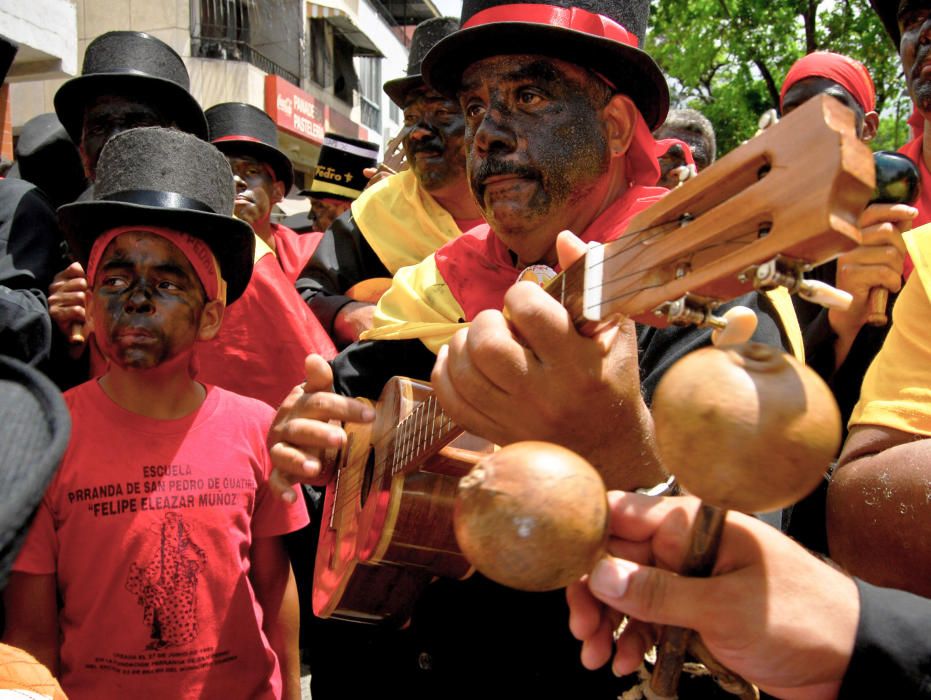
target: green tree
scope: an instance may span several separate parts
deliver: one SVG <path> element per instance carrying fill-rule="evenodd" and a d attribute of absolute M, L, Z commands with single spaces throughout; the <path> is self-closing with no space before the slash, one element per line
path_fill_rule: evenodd
<path fill-rule="evenodd" d="M 816 50 L 829 50 L 856 58 L 870 69 L 876 88 L 881 131 L 873 143 L 874 148 L 895 149 L 908 139 L 907 119 L 911 112 L 897 54 L 880 21 L 865 0 L 778 0 L 654 0 L 647 48 L 668 76 L 673 106 L 695 108 L 707 116 L 716 128 L 719 155 L 727 152 L 756 132 L 759 117 L 769 109 L 778 108 L 780 83 L 795 60 Z"/>

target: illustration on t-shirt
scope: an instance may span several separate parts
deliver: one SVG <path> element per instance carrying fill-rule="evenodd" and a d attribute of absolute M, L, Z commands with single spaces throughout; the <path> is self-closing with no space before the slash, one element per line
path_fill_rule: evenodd
<path fill-rule="evenodd" d="M 198 633 L 197 606 L 197 592 L 199 575 L 206 567 L 207 559 L 205 551 L 192 540 L 190 526 L 179 513 L 167 511 L 162 522 L 156 529 L 159 540 L 153 557 L 147 564 L 131 563 L 126 588 L 138 597 L 138 602 L 143 608 L 143 622 L 150 627 L 151 642 L 147 646 L 148 650 L 186 644 L 195 639 Z"/>

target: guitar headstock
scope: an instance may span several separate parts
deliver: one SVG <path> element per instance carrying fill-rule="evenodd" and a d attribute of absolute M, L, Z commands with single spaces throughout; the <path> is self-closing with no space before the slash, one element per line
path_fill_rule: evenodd
<path fill-rule="evenodd" d="M 594 324 L 620 314 L 659 327 L 667 322 L 655 310 L 689 293 L 713 305 L 752 291 L 754 267 L 779 257 L 794 267 L 813 266 L 828 261 L 861 242 L 857 219 L 869 201 L 876 180 L 872 152 L 856 135 L 853 113 L 833 97 L 821 96 L 811 100 L 770 129 L 737 148 L 632 220 L 627 232 L 617 240 L 591 250 L 576 266 L 584 267 L 581 299 L 584 311 L 577 322 Z"/>

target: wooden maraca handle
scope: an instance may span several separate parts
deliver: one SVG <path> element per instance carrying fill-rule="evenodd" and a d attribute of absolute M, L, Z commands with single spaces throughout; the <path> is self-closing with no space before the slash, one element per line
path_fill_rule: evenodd
<path fill-rule="evenodd" d="M 80 345 L 86 343 L 86 338 L 84 334 L 84 323 L 76 322 L 71 325 L 68 340 L 69 344 L 74 345 Z"/>
<path fill-rule="evenodd" d="M 711 575 L 717 556 L 726 514 L 726 510 L 711 505 L 702 501 L 691 534 L 689 550 L 679 573 L 685 576 L 707 577 Z M 651 680 L 651 691 L 661 697 L 675 697 L 684 661 L 693 633 L 692 629 L 669 626 L 665 626 L 661 629 L 657 649 L 657 658 Z"/>
<path fill-rule="evenodd" d="M 870 290 L 868 301 L 868 309 L 867 324 L 878 327 L 887 325 L 888 321 L 888 317 L 886 312 L 889 292 L 885 287 L 875 287 Z"/>

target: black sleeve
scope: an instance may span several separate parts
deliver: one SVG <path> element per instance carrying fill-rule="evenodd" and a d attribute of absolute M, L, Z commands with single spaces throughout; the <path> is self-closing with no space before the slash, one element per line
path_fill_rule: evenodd
<path fill-rule="evenodd" d="M 856 579 L 860 599 L 861 609 L 854 652 L 842 683 L 838 698 L 931 698 L 931 600 L 901 591 L 876 587 Z"/>
<path fill-rule="evenodd" d="M 51 344 L 51 322 L 48 316 L 46 292 L 55 274 L 64 267 L 61 238 L 55 215 L 47 199 L 36 187 L 22 180 L 7 179 L 0 182 L 0 316 L 0 347 L 3 351 L 33 365 L 47 357 Z"/>
<path fill-rule="evenodd" d="M 661 329 L 638 324 L 638 346 L 642 393 L 648 406 L 652 404 L 652 398 L 659 381 L 672 364 L 694 350 L 711 344 L 711 330 L 690 326 L 681 327 L 671 326 Z M 770 300 L 763 294 L 753 292 L 721 306 L 716 313 L 722 314 L 732 307 L 739 305 L 747 307 L 757 314 L 758 324 L 752 340 L 785 349 L 789 347 L 788 340 L 775 308 Z"/>
<path fill-rule="evenodd" d="M 298 292 L 314 313 L 326 331 L 333 337 L 333 323 L 338 310 L 353 300 L 343 295 L 346 291 L 359 282 L 372 278 L 392 276 L 370 246 L 355 222 L 350 210 L 335 220 L 324 234 L 312 257 L 301 273 L 296 283 Z"/>
<path fill-rule="evenodd" d="M 341 352 L 332 362 L 335 389 L 337 393 L 349 396 L 363 397 L 373 400 L 377 399 L 388 380 L 395 376 L 401 376 L 428 381 L 435 361 L 437 357 L 419 340 L 361 341 L 354 343 Z"/>

